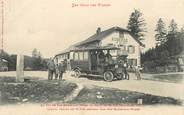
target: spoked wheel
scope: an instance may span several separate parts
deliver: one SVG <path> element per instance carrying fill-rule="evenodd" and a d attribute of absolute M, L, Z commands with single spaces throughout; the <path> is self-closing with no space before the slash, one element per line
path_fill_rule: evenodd
<path fill-rule="evenodd" d="M 79 78 L 79 77 L 81 74 L 80 70 L 79 69 L 75 69 L 74 72 L 74 77 Z"/>
<path fill-rule="evenodd" d="M 119 74 L 115 77 L 119 80 L 122 80 L 124 76 L 124 74 Z"/>
<path fill-rule="evenodd" d="M 104 80 L 110 82 L 113 80 L 114 76 L 112 72 L 111 71 L 108 71 L 104 72 Z"/>

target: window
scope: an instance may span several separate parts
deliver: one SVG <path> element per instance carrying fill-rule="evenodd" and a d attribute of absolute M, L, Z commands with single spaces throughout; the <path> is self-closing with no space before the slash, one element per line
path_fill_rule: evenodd
<path fill-rule="evenodd" d="M 128 61 L 129 65 L 133 66 L 137 66 L 137 59 L 128 59 Z"/>
<path fill-rule="evenodd" d="M 83 60 L 83 52 L 79 52 L 79 60 Z"/>
<path fill-rule="evenodd" d="M 84 52 L 84 60 L 88 60 L 88 52 Z"/>
<path fill-rule="evenodd" d="M 88 60 L 88 52 L 76 52 L 74 53 L 73 54 L 73 58 L 74 60 L 78 60 L 83 61 L 84 60 Z"/>
<path fill-rule="evenodd" d="M 128 52 L 131 53 L 135 53 L 135 47 L 131 45 L 129 46 L 128 47 Z"/>
<path fill-rule="evenodd" d="M 121 33 L 119 33 L 119 38 L 124 38 L 124 33 L 119 32 Z"/>
<path fill-rule="evenodd" d="M 74 55 L 74 60 L 78 60 L 79 59 L 78 52 L 75 52 Z"/>
<path fill-rule="evenodd" d="M 133 65 L 136 66 L 137 66 L 137 59 L 132 59 Z"/>
<path fill-rule="evenodd" d="M 120 50 L 126 51 L 126 46 L 124 45 L 120 45 L 118 46 L 122 49 Z"/>
<path fill-rule="evenodd" d="M 74 59 L 73 54 L 74 56 L 74 52 L 70 52 L 69 56 L 70 54 L 70 59 Z"/>

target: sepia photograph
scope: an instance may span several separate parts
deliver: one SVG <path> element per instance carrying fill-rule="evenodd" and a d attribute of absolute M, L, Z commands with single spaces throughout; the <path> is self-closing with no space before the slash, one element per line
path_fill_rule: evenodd
<path fill-rule="evenodd" d="M 165 114 L 170 115 L 184 115 L 184 13 L 184 0 L 52 0 L 0 0 L 0 114 L 5 115 L 23 115 L 27 114 L 52 115 L 64 114 L 73 115 L 95 114 L 140 115 L 146 114 L 153 115 L 161 115 Z"/>

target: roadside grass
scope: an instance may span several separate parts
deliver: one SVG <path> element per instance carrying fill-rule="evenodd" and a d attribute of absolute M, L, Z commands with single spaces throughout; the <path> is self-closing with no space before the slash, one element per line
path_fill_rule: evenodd
<path fill-rule="evenodd" d="M 172 74 L 164 75 L 166 74 L 162 75 L 155 75 L 153 74 L 152 76 L 144 78 L 142 79 L 149 80 L 158 81 L 167 82 L 178 83 L 182 83 L 184 79 L 184 74 Z"/>
<path fill-rule="evenodd" d="M 113 89 L 101 87 L 93 86 L 95 87 L 90 88 L 86 87 L 82 90 L 76 99 L 71 102 L 72 103 L 80 103 L 105 104 L 137 104 L 138 100 L 138 99 L 142 99 L 142 104 L 145 105 L 162 104 L 177 105 L 181 105 L 182 103 L 182 101 L 181 100 L 177 100 L 169 97 L 164 97 L 147 94 L 131 91 L 123 90 Z"/>
<path fill-rule="evenodd" d="M 64 81 L 54 80 L 50 81 L 46 80 L 30 81 L 28 82 L 18 83 L 14 82 L 13 78 L 9 77 L 10 78 L 5 78 L 7 82 L 1 82 L 4 80 L 1 80 L 0 85 L 1 101 L 0 105 L 7 104 L 18 104 L 30 102 L 33 103 L 46 103 L 54 101 L 63 101 L 67 94 L 71 93 L 77 86 L 76 84 Z M 12 79 L 13 81 L 13 82 L 11 81 Z"/>

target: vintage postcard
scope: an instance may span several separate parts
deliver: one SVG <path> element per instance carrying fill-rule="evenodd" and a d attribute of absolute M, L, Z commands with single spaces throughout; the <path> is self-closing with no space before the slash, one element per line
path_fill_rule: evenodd
<path fill-rule="evenodd" d="M 184 0 L 0 0 L 0 115 L 37 115 L 58 115 L 60 114 L 77 115 L 95 114 L 138 115 L 161 115 L 165 114 L 170 115 L 184 115 L 184 13 Z"/>

